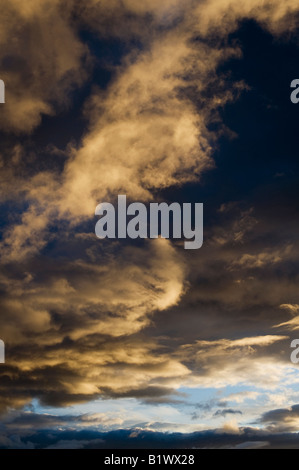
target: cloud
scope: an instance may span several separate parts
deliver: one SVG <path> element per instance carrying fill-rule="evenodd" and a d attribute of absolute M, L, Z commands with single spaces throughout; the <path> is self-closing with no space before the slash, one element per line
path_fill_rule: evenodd
<path fill-rule="evenodd" d="M 258 449 L 267 447 L 268 449 L 270 446 L 270 445 L 269 441 L 256 441 L 252 442 L 248 441 L 250 442 L 244 442 L 233 447 L 235 449 Z"/>
<path fill-rule="evenodd" d="M 229 401 L 230 402 L 234 402 L 240 404 L 245 402 L 243 401 L 252 400 L 256 400 L 259 395 L 260 395 L 259 392 L 251 391 L 242 391 L 244 392 L 239 392 L 230 394 L 227 396 L 225 396 L 225 400 Z"/>
<path fill-rule="evenodd" d="M 63 171 L 59 174 L 52 170 L 40 172 L 18 182 L 17 189 L 7 186 L 7 198 L 11 198 L 11 190 L 30 206 L 23 213 L 19 221 L 5 230 L 2 256 L 7 262 L 33 255 L 44 247 L 54 221 L 60 224 L 67 220 L 73 227 L 84 219 L 90 219 L 97 204 L 105 199 L 111 200 L 121 193 L 127 194 L 130 199 L 151 200 L 158 190 L 200 180 L 205 171 L 213 167 L 212 150 L 218 133 L 209 129 L 211 123 L 218 123 L 221 130 L 218 110 L 236 97 L 245 85 L 241 83 L 226 85 L 225 77 L 218 73 L 218 66 L 230 58 L 241 56 L 238 48 L 208 46 L 206 42 L 195 40 L 196 30 L 189 30 L 184 21 L 146 39 L 146 46 L 140 50 L 135 49 L 124 57 L 120 66 L 114 70 L 114 77 L 106 90 L 95 89 L 87 101 L 85 114 L 90 123 L 81 142 L 75 148 L 69 147 Z M 68 2 L 55 28 L 62 28 L 54 35 L 58 41 L 48 45 L 48 31 L 52 31 L 52 21 L 61 5 L 57 0 L 50 9 L 45 11 L 32 0 L 32 9 L 24 9 L 22 19 L 31 32 L 31 18 L 38 14 L 45 25 L 37 31 L 43 38 L 37 37 L 33 44 L 46 44 L 42 51 L 49 49 L 47 54 L 41 54 L 38 47 L 32 53 L 32 64 L 25 65 L 36 71 L 33 84 L 25 88 L 24 104 L 18 102 L 17 113 L 25 113 L 27 118 L 13 114 L 9 107 L 5 108 L 13 117 L 4 116 L 5 123 L 15 130 L 22 130 L 22 126 L 32 130 L 40 120 L 41 114 L 54 112 L 50 93 L 58 92 L 57 102 L 61 101 L 74 84 L 79 85 L 85 77 L 82 71 L 82 58 L 87 49 L 77 38 L 75 24 L 80 28 L 80 21 L 71 24 L 70 13 L 72 2 Z M 118 3 L 121 9 L 134 10 L 137 15 L 160 7 L 146 3 L 141 10 L 132 2 Z M 86 9 L 78 10 L 78 16 L 86 21 L 94 7 L 103 8 L 102 2 L 88 2 Z M 175 2 L 162 7 L 162 17 Z M 17 66 L 20 81 L 25 73 Z M 19 174 L 16 167 L 9 175 Z M 8 96 L 8 101 L 14 107 L 14 100 Z M 27 101 L 34 111 L 29 112 Z M 65 47 L 57 48 L 61 41 Z M 63 86 L 63 76 L 68 76 Z M 48 60 L 47 65 L 38 63 Z M 39 67 L 43 72 L 39 78 Z M 57 78 L 52 72 L 54 66 Z M 33 104 L 39 99 L 40 105 Z M 113 12 L 118 10 L 114 4 Z M 208 92 L 212 86 L 213 93 Z M 49 87 L 50 79 L 53 86 Z"/>
<path fill-rule="evenodd" d="M 277 325 L 274 325 L 275 328 L 286 328 L 292 331 L 299 329 L 299 316 L 297 316 L 286 322 L 283 322 Z"/>
<path fill-rule="evenodd" d="M 289 336 L 266 334 L 270 327 L 297 327 L 297 317 L 282 323 L 285 309 L 296 315 L 298 304 L 298 284 L 289 263 L 297 260 L 296 247 L 281 240 L 281 232 L 275 229 L 271 238 L 264 226 L 277 227 L 270 215 L 260 214 L 253 205 L 230 202 L 221 206 L 216 221 L 207 227 L 207 241 L 200 253 L 187 254 L 166 240 L 149 241 L 138 245 L 99 242 L 93 235 L 94 209 L 103 200 L 114 201 L 118 193 L 123 192 L 131 199 L 147 201 L 163 198 L 163 191 L 204 180 L 204 176 L 216 166 L 213 157 L 220 135 L 233 136 L 222 123 L 219 111 L 248 88 L 242 81 L 235 83 L 219 69 L 231 59 L 240 59 L 243 51 L 235 44 L 229 45 L 228 34 L 236 30 L 242 19 L 253 18 L 276 35 L 291 30 L 290 16 L 299 10 L 297 2 L 247 2 L 209 0 L 201 3 L 169 1 L 78 2 L 13 1 L 5 6 L 5 14 L 0 21 L 1 64 L 7 88 L 7 103 L 0 117 L 0 129 L 7 133 L 29 133 L 33 139 L 44 115 L 53 116 L 70 103 L 73 95 L 85 82 L 89 71 L 85 61 L 91 54 L 81 32 L 85 29 L 102 40 L 121 39 L 127 48 L 116 65 L 111 65 L 111 79 L 105 89 L 94 87 L 85 91 L 89 95 L 85 104 L 83 137 L 61 150 L 63 163 L 53 168 L 51 159 L 43 158 L 38 145 L 26 140 L 1 143 L 2 206 L 9 212 L 1 240 L 1 334 L 7 345 L 7 363 L 0 371 L 1 411 L 24 406 L 37 396 L 42 405 L 65 406 L 99 398 L 135 398 L 147 404 L 180 403 L 186 397 L 177 390 L 181 387 L 222 387 L 239 384 L 275 389 L 283 381 L 287 384 L 296 383 L 296 369 L 289 364 L 285 346 Z M 50 437 L 41 433 L 45 447 L 88 447 L 92 435 L 87 432 L 79 436 L 70 431 Z M 248 437 L 234 420 L 224 424 L 221 445 L 247 445 Z M 33 418 L 28 413 L 14 423 L 38 428 L 55 427 L 63 423 L 56 417 Z M 80 426 L 105 425 L 105 416 L 90 415 L 81 418 Z M 257 391 L 225 397 L 237 403 L 256 398 Z M 31 441 L 11 439 L 2 439 L 3 446 L 35 446 Z M 214 434 L 206 434 L 191 438 L 192 445 L 206 446 Z M 161 445 L 168 442 L 168 436 L 150 434 L 147 442 Z M 91 445 L 107 445 L 106 436 L 95 434 Z M 216 411 L 217 416 L 242 413 L 231 408 Z M 125 438 L 114 435 L 110 442 L 114 443 Z"/>
<path fill-rule="evenodd" d="M 238 414 L 242 415 L 242 411 L 238 410 L 230 409 L 225 409 L 223 410 L 217 410 L 214 414 L 213 416 L 216 417 L 226 417 L 228 415 L 233 415 Z"/>
<path fill-rule="evenodd" d="M 90 215 L 96 203 L 109 194 L 126 193 L 128 197 L 137 200 L 152 199 L 152 191 L 198 179 L 204 170 L 211 167 L 211 137 L 207 129 L 209 109 L 212 103 L 208 102 L 203 115 L 199 115 L 191 101 L 184 97 L 184 87 L 193 85 L 186 78 L 194 66 L 201 67 L 203 81 L 196 86 L 205 86 L 204 78 L 223 56 L 205 46 L 198 51 L 188 43 L 188 38 L 171 32 L 153 43 L 149 52 L 144 52 L 123 70 L 119 77 L 111 86 L 103 100 L 101 92 L 93 95 L 89 110 L 92 115 L 93 124 L 81 147 L 65 168 L 64 197 L 61 204 L 61 210 L 76 215 Z"/>
<path fill-rule="evenodd" d="M 296 314 L 299 310 L 299 305 L 297 304 L 284 304 L 280 305 L 280 308 L 286 310 L 291 312 L 289 313 Z"/>
<path fill-rule="evenodd" d="M 112 2 L 108 0 L 89 0 L 83 3 L 76 2 L 75 7 L 78 15 L 84 26 L 90 28 L 97 33 L 99 37 L 118 38 L 125 42 L 137 38 L 142 43 L 147 43 L 159 27 L 169 28 L 183 17 L 186 9 L 188 12 L 192 4 L 190 0 L 182 2 L 178 0 L 167 0 L 162 3 L 157 0 L 139 2 L 136 0 L 116 0 Z"/>
<path fill-rule="evenodd" d="M 156 191 L 198 180 L 204 172 L 213 165 L 211 157 L 211 144 L 215 137 L 208 129 L 212 111 L 232 99 L 234 93 L 221 90 L 222 82 L 214 87 L 215 96 L 203 99 L 203 111 L 199 114 L 194 104 L 184 94 L 184 90 L 197 87 L 199 95 L 210 82 L 210 72 L 214 74 L 218 63 L 236 52 L 232 50 L 218 52 L 203 45 L 198 51 L 187 38 L 171 33 L 154 43 L 149 53 L 145 52 L 136 60 L 125 68 L 103 97 L 103 92 L 95 93 L 91 99 L 88 114 L 92 115 L 92 124 L 79 149 L 72 149 L 61 176 L 52 171 L 41 172 L 33 176 L 30 181 L 20 181 L 17 189 L 7 186 L 8 197 L 11 198 L 11 189 L 29 205 L 17 222 L 6 228 L 1 248 L 2 259 L 6 262 L 23 259 L 41 251 L 47 244 L 53 224 L 70 223 L 70 229 L 93 216 L 95 208 L 99 202 L 112 199 L 122 193 L 134 200 L 151 200 Z M 202 78 L 200 83 L 188 83 L 185 78 L 195 67 L 199 67 Z"/>
<path fill-rule="evenodd" d="M 286 328 L 293 331 L 299 329 L 299 315 L 295 316 L 291 319 L 285 322 L 280 323 L 276 325 L 274 325 L 274 328 Z M 295 314 L 298 313 L 299 309 L 299 305 L 295 304 L 284 304 L 280 305 L 281 310 L 282 309 L 288 311 L 293 315 L 297 315 Z"/>
<path fill-rule="evenodd" d="M 221 34 L 226 35 L 235 30 L 243 19 L 253 19 L 258 22 L 264 27 L 268 28 L 272 34 L 281 34 L 286 31 L 294 30 L 298 22 L 298 5 L 296 0 L 286 0 L 283 4 L 278 0 L 266 0 L 262 2 L 258 0 L 246 0 L 241 3 L 236 0 L 206 0 L 204 3 L 197 6 L 197 12 L 199 20 L 201 33 L 207 35 L 213 33 L 218 35 Z"/>
<path fill-rule="evenodd" d="M 20 436 L 16 437 L 17 425 L 9 429 L 6 437 L 0 437 L 0 448 L 33 448 L 37 449 L 42 448 L 53 449 L 58 448 L 63 449 L 67 448 L 72 449 L 78 448 L 91 449 L 194 449 L 203 449 L 212 448 L 216 449 L 245 448 L 294 448 L 298 439 L 298 435 L 294 433 L 281 433 L 277 435 L 251 428 L 236 428 L 232 423 L 223 429 L 209 430 L 184 434 L 177 432 L 173 433 L 156 430 L 125 429 L 115 430 L 108 432 L 98 430 L 91 428 L 86 428 L 80 431 L 76 429 L 32 429 L 30 433 L 26 433 Z"/>
<path fill-rule="evenodd" d="M 23 133 L 29 133 L 41 123 L 42 115 L 54 115 L 58 106 L 66 105 L 68 94 L 72 88 L 80 86 L 86 77 L 86 72 L 83 66 L 87 51 L 85 47 L 79 40 L 70 20 L 70 13 L 59 0 L 51 2 L 38 2 L 34 0 L 28 0 L 25 7 L 19 0 L 13 0 L 5 5 L 0 21 L 1 29 L 0 41 L 1 47 L 0 61 L 1 65 L 1 77 L 6 85 L 6 103 L 0 115 L 0 129 L 8 132 Z"/>
<path fill-rule="evenodd" d="M 275 388 L 279 384 L 283 376 L 286 381 L 293 380 L 295 373 L 295 368 L 289 367 L 289 369 L 279 357 L 270 356 L 268 348 L 276 343 L 287 339 L 287 337 L 267 335 L 263 337 L 244 338 L 237 340 L 230 340 L 224 339 L 212 341 L 199 340 L 193 344 L 181 346 L 177 354 L 182 362 L 188 364 L 193 372 L 191 376 L 187 377 L 187 384 L 189 381 L 189 386 L 193 386 L 221 388 L 230 385 L 249 385 L 258 386 L 267 389 Z"/>
<path fill-rule="evenodd" d="M 229 20 L 233 14 L 238 19 L 252 14 L 262 21 L 269 7 L 276 26 L 280 21 L 280 31 L 287 14 L 297 7 L 291 0 L 285 8 L 265 3 L 262 8 L 254 8 L 253 2 L 247 2 L 242 8 L 232 0 L 220 5 L 212 0 L 194 8 L 192 2 L 185 2 L 186 11 L 174 0 L 163 5 L 147 2 L 141 6 L 132 1 L 118 2 L 109 7 L 106 2 L 88 1 L 86 7 L 78 7 L 77 22 L 72 23 L 70 19 L 73 3 L 68 1 L 63 10 L 59 1 L 55 1 L 49 10 L 32 0 L 25 9 L 16 0 L 10 8 L 19 11 L 21 38 L 26 37 L 21 25 L 34 32 L 32 25 L 34 15 L 38 15 L 44 24 L 37 31 L 37 38 L 31 44 L 42 44 L 44 50 L 49 50 L 47 54 L 40 54 L 39 49 L 29 50 L 33 61 L 25 66 L 36 71 L 32 86 L 25 87 L 25 95 L 16 108 L 19 113 L 26 113 L 26 120 L 7 109 L 10 117 L 5 116 L 5 122 L 15 128 L 27 126 L 30 131 L 40 120 L 41 114 L 55 112 L 51 103 L 56 92 L 58 103 L 65 95 L 65 90 L 83 82 L 82 61 L 86 48 L 79 40 L 76 30 L 84 22 L 95 28 L 92 19 L 104 13 L 103 22 L 98 25 L 99 32 L 107 20 L 107 15 L 116 15 L 116 21 L 123 20 L 128 11 L 140 19 L 143 15 L 152 14 L 157 29 L 170 13 L 181 18 L 180 22 L 170 22 L 166 30 L 145 39 L 146 47 L 126 56 L 107 92 L 95 91 L 90 99 L 86 111 L 91 123 L 81 145 L 70 153 L 61 178 L 48 172 L 33 178 L 26 197 L 30 202 L 30 209 L 23 215 L 21 224 L 7 230 L 5 237 L 5 257 L 27 256 L 44 247 L 51 220 L 58 214 L 59 219 L 69 218 L 73 224 L 81 218 L 91 217 L 95 207 L 102 199 L 123 191 L 131 198 L 151 199 L 154 191 L 198 180 L 206 170 L 213 166 L 212 149 L 217 135 L 209 130 L 209 124 L 217 119 L 217 110 L 233 99 L 245 85 L 230 83 L 230 90 L 216 69 L 230 57 L 240 57 L 240 50 L 222 45 L 220 49 L 198 39 L 198 32 L 205 33 L 204 25 L 209 25 L 209 30 L 216 21 L 218 33 L 222 31 L 218 23 L 224 27 L 226 20 L 220 21 L 219 11 L 227 10 Z M 57 16 L 60 20 L 55 22 L 55 41 L 49 42 L 49 32 L 53 30 L 52 23 Z M 18 65 L 19 81 L 27 73 Z M 8 11 L 13 25 L 18 16 Z M 234 21 L 228 21 L 232 29 L 237 27 Z M 207 89 L 213 87 L 213 95 L 207 93 Z M 234 235 L 242 238 L 242 229 Z M 38 213 L 41 226 L 36 226 Z M 191 21 L 191 17 L 196 19 L 200 26 Z M 22 41 L 23 46 L 27 48 L 26 41 Z"/>
<path fill-rule="evenodd" d="M 154 381 L 161 376 L 175 383 L 190 372 L 186 367 L 165 354 L 155 355 L 155 341 L 134 336 L 152 323 L 155 312 L 162 312 L 179 301 L 185 289 L 185 267 L 183 262 L 179 263 L 179 258 L 175 250 L 167 240 L 158 239 L 155 243 L 149 243 L 142 249 L 128 247 L 116 257 L 111 255 L 105 264 L 89 263 L 81 261 L 53 263 L 47 259 L 47 273 L 43 269 L 43 265 L 36 260 L 33 275 L 31 262 L 25 269 L 25 278 L 17 280 L 9 271 L 1 278 L 2 296 L 1 336 L 10 349 L 7 358 L 7 369 L 1 371 L 7 379 L 2 382 L 2 392 L 8 385 L 15 390 L 3 403 L 4 409 L 10 401 L 16 406 L 24 403 L 36 394 L 46 403 L 65 404 L 89 399 L 102 394 L 115 397 L 134 396 L 146 400 L 157 401 L 176 393 L 168 384 L 160 386 Z M 48 389 L 50 376 L 54 384 Z M 32 339 L 27 343 L 28 335 Z"/>
<path fill-rule="evenodd" d="M 272 253 L 260 253 L 256 255 L 248 254 L 244 254 L 241 258 L 241 259 L 235 261 L 233 265 L 234 266 L 243 266 L 247 268 L 247 269 L 256 268 L 261 268 L 267 264 L 272 264 L 279 263 L 282 259 L 282 255 L 281 251 L 280 251 L 276 253 L 270 252 Z"/>
<path fill-rule="evenodd" d="M 183 260 L 180 262 L 175 250 L 167 240 L 159 239 L 152 243 L 147 243 L 144 248 L 127 247 L 117 256 L 111 256 L 109 261 L 104 264 L 99 263 L 101 258 L 95 259 L 94 263 L 81 260 L 70 260 L 66 263 L 62 260 L 57 264 L 47 260 L 48 272 L 43 273 L 43 267 L 36 259 L 32 275 L 32 261 L 27 265 L 23 279 L 18 280 L 11 278 L 9 271 L 1 280 L 7 295 L 3 297 L 3 307 L 5 312 L 2 318 L 2 335 L 11 344 L 18 343 L 22 332 L 26 336 L 29 332 L 44 333 L 42 343 L 47 344 L 47 335 L 51 343 L 56 336 L 63 338 L 66 334 L 73 340 L 97 333 L 114 337 L 136 333 L 149 324 L 151 314 L 157 310 L 162 311 L 179 301 L 185 289 L 185 266 Z M 94 237 L 93 246 L 99 243 Z"/>
<path fill-rule="evenodd" d="M 272 432 L 292 432 L 298 430 L 299 416 L 299 405 L 293 405 L 292 407 L 272 410 L 264 413 L 260 420 L 261 423 L 268 424 L 268 429 Z"/>

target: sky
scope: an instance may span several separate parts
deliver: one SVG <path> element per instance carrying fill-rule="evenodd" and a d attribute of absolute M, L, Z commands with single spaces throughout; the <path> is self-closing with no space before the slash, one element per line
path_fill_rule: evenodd
<path fill-rule="evenodd" d="M 291 82 L 299 77 L 299 6 L 297 0 L 101 0 L 13 0 L 0 2 L 0 78 L 5 82 L 5 103 L 0 105 L 0 265 L 0 338 L 5 344 L 5 363 L 0 365 L 0 448 L 181 448 L 299 448 L 299 366 L 291 361 L 291 342 L 299 337 L 298 164 L 298 138 L 299 104 L 291 103 Z M 98 239 L 95 234 L 95 207 L 102 202 L 116 204 L 118 195 L 126 195 L 128 202 L 204 203 L 204 244 L 199 250 L 185 250 L 182 239 Z"/>

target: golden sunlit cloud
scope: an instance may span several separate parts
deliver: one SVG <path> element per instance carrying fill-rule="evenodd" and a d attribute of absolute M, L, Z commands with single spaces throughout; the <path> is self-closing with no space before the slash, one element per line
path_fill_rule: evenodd
<path fill-rule="evenodd" d="M 193 183 L 199 184 L 191 195 L 200 199 L 206 176 L 223 163 L 215 158 L 220 137 L 237 138 L 223 123 L 222 109 L 236 101 L 250 87 L 223 69 L 225 64 L 242 59 L 242 45 L 228 38 L 244 20 L 253 19 L 268 33 L 277 37 L 293 31 L 299 8 L 297 0 L 245 0 L 165 1 L 111 0 L 64 1 L 12 0 L 2 3 L 0 22 L 0 46 L 1 78 L 6 82 L 6 102 L 0 113 L 0 131 L 7 137 L 0 150 L 1 203 L 8 214 L 0 243 L 1 269 L 0 279 L 1 301 L 0 333 L 7 346 L 7 363 L 0 370 L 1 412 L 27 405 L 35 398 L 44 406 L 67 406 L 99 399 L 135 399 L 146 404 L 182 403 L 186 398 L 186 388 L 218 389 L 240 385 L 251 390 L 231 392 L 225 399 L 239 405 L 261 398 L 261 390 L 270 391 L 269 402 L 283 406 L 281 385 L 298 384 L 296 369 L 289 361 L 289 337 L 283 333 L 299 329 L 298 282 L 295 274 L 286 275 L 285 264 L 298 259 L 296 246 L 287 240 L 266 242 L 270 234 L 254 205 L 224 198 L 214 211 L 224 222 L 207 227 L 203 249 L 191 255 L 180 250 L 179 244 L 160 239 L 133 244 L 97 240 L 94 233 L 94 211 L 99 202 L 116 200 L 118 194 L 127 194 L 128 200 L 161 201 L 164 196 Z M 229 408 L 210 419 L 222 419 L 221 433 L 241 434 L 242 412 Z M 81 427 L 125 424 L 123 415 L 100 413 L 81 415 Z M 77 124 L 66 125 L 66 142 L 59 143 L 53 138 L 76 97 L 80 109 L 68 114 Z M 282 415 L 283 429 L 295 429 L 298 424 L 297 409 L 290 408 Z M 229 171 L 219 177 L 220 192 L 237 184 Z M 92 71 L 99 63 L 108 78 L 104 85 L 93 77 Z M 104 57 L 106 48 L 124 49 L 113 62 Z M 156 424 L 151 420 L 143 426 L 147 429 L 170 429 L 175 423 Z M 215 194 L 210 192 L 208 199 L 211 220 Z M 46 146 L 41 145 L 45 117 L 47 122 Z M 238 414 L 238 420 L 227 420 L 226 413 Z M 282 329 L 271 335 L 265 333 L 274 327 Z M 273 423 L 270 415 L 263 418 L 266 425 Z M 88 35 L 92 35 L 95 45 L 93 49 Z M 294 317 L 285 321 L 286 312 Z M 53 427 L 61 422 L 52 419 Z M 199 421 L 197 430 L 205 425 Z"/>

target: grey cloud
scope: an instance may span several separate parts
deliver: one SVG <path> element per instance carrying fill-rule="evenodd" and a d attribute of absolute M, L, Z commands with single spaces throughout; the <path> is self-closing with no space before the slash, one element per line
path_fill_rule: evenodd
<path fill-rule="evenodd" d="M 280 432 L 295 431 L 298 429 L 299 417 L 299 405 L 293 405 L 288 408 L 277 409 L 269 411 L 263 414 L 260 420 L 260 422 L 264 424 L 268 424 L 268 429 L 274 432 Z"/>
<path fill-rule="evenodd" d="M 220 417 L 218 416 L 225 417 L 228 415 L 234 415 L 238 414 L 242 415 L 243 414 L 242 411 L 238 410 L 230 409 L 225 409 L 223 410 L 217 410 L 214 414 L 213 416 L 216 417 Z"/>

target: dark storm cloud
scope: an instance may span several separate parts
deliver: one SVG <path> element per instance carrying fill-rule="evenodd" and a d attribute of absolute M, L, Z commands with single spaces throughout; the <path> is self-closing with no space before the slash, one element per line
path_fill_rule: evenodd
<path fill-rule="evenodd" d="M 270 212 L 271 198 L 268 206 L 261 211 L 256 200 L 255 210 L 243 209 L 236 203 L 234 210 L 228 209 L 220 214 L 217 225 L 205 225 L 205 243 L 200 252 L 188 256 L 190 288 L 184 300 L 184 317 L 180 313 L 180 308 L 172 308 L 162 317 L 156 319 L 162 334 L 174 335 L 179 331 L 178 342 L 180 337 L 195 339 L 199 330 L 202 338 L 221 338 L 226 337 L 239 338 L 240 333 L 251 335 L 268 333 L 289 336 L 291 328 L 296 326 L 296 322 L 283 325 L 284 321 L 291 319 L 294 314 L 292 307 L 298 304 L 297 276 L 298 255 L 297 242 L 294 237 L 298 230 L 297 219 L 292 215 L 281 215 L 284 219 L 283 225 L 278 215 Z M 279 343 L 276 348 L 268 350 L 270 354 L 278 354 L 280 358 L 289 361 L 289 347 L 285 348 L 285 353 L 281 354 Z M 172 329 L 170 318 L 179 326 L 178 330 Z M 295 201 L 290 200 L 289 210 L 295 205 Z M 281 308 L 282 304 L 290 307 Z"/>

